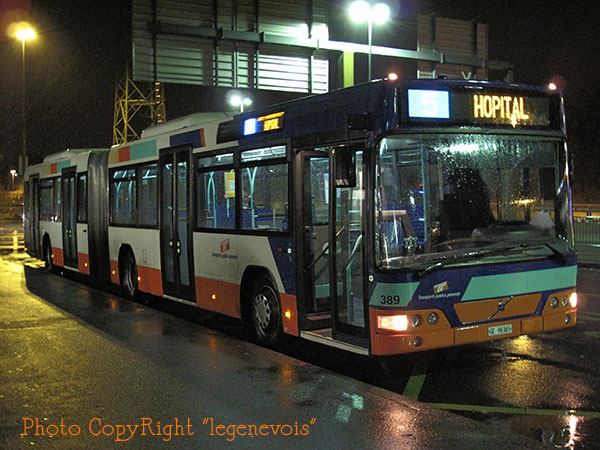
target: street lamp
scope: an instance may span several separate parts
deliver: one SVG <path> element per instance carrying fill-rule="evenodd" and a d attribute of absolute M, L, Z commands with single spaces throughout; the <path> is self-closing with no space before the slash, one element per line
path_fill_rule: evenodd
<path fill-rule="evenodd" d="M 388 5 L 384 3 L 379 3 L 373 6 L 363 0 L 352 2 L 349 12 L 351 18 L 354 22 L 361 23 L 366 20 L 368 24 L 368 45 L 369 49 L 368 56 L 368 81 L 371 81 L 372 77 L 372 65 L 371 61 L 372 57 L 372 29 L 373 23 L 378 24 L 382 24 L 388 21 L 390 16 L 390 9 Z"/>
<path fill-rule="evenodd" d="M 23 174 L 27 165 L 27 145 L 26 141 L 27 137 L 26 126 L 26 79 L 25 72 L 25 44 L 27 40 L 35 39 L 37 33 L 29 25 L 25 25 L 15 32 L 15 37 L 21 41 L 22 47 L 22 104 L 21 112 L 22 130 L 21 128 L 22 136 L 22 167 L 20 164 L 20 169 Z"/>
<path fill-rule="evenodd" d="M 248 106 L 252 104 L 252 100 L 248 97 L 243 97 L 239 95 L 234 95 L 230 98 L 230 102 L 233 106 L 240 107 L 240 112 L 243 113 L 244 111 L 244 106 Z"/>
<path fill-rule="evenodd" d="M 11 169 L 10 172 L 12 180 L 12 189 L 14 192 L 15 188 L 15 176 L 17 173 L 18 172 L 14 169 Z"/>

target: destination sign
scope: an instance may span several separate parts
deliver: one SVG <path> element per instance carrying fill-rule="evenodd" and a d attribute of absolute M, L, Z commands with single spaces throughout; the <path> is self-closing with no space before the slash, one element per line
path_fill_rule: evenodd
<path fill-rule="evenodd" d="M 249 118 L 244 121 L 244 135 L 248 135 L 281 129 L 283 126 L 283 120 L 284 112 L 279 112 L 255 118 Z"/>
<path fill-rule="evenodd" d="M 434 121 L 440 124 L 488 125 L 492 126 L 496 125 L 517 127 L 550 127 L 550 97 L 545 96 L 523 95 L 519 93 L 503 93 L 499 92 L 487 93 L 479 91 L 463 91 L 408 89 L 408 119 L 412 122 L 430 122 Z"/>

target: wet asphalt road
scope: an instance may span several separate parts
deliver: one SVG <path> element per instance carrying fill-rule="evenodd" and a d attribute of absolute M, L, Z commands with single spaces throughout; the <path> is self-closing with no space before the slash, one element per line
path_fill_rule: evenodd
<path fill-rule="evenodd" d="M 500 425 L 486 425 L 419 403 L 392 392 L 249 343 L 239 322 L 159 299 L 150 299 L 149 305 L 131 302 L 109 291 L 96 290 L 71 278 L 47 273 L 39 263 L 20 255 L 0 257 L 0 444 L 0 448 L 87 449 L 123 448 L 128 449 L 265 449 L 435 449 L 456 448 L 515 449 L 540 449 L 540 444 Z M 289 348 L 323 359 L 322 348 L 292 341 Z M 349 364 L 356 362 L 339 351 L 336 358 Z M 363 367 L 379 368 L 374 360 L 362 359 Z M 230 336 L 200 325 L 227 331 Z M 247 436 L 253 425 L 255 435 Z"/>
<path fill-rule="evenodd" d="M 366 358 L 298 340 L 288 340 L 282 353 L 367 383 L 470 418 L 495 428 L 500 436 L 517 434 L 524 437 L 524 442 L 537 442 L 544 448 L 600 449 L 600 294 L 600 269 L 579 269 L 578 284 L 580 311 L 577 327 L 561 331 L 392 358 Z M 201 324 L 243 341 L 252 340 L 251 336 L 240 322 L 185 306 L 153 298 L 146 299 L 150 310 L 165 311 L 173 320 L 159 320 L 148 315 L 146 306 L 119 299 L 112 293 L 99 292 L 87 285 L 72 282 L 79 281 L 77 276 L 61 277 L 47 274 L 33 261 L 14 254 L 3 257 L 26 266 L 23 282 L 29 290 L 46 301 L 52 310 L 66 311 L 89 328 L 109 331 L 110 340 L 133 339 L 149 333 L 190 344 L 207 339 L 195 326 L 181 326 L 179 320 L 194 324 Z M 132 373 L 117 369 L 108 386 L 99 386 L 96 380 L 94 389 L 109 389 L 120 393 L 126 402 L 131 384 L 147 374 L 136 373 L 135 354 L 130 365 Z M 132 406 L 141 412 L 165 404 L 159 389 L 144 404 L 138 392 L 133 396 L 139 404 Z M 47 363 L 55 375 L 60 373 L 63 362 L 54 361 L 50 347 L 47 354 Z M 116 316 L 135 325 L 121 329 L 110 325 Z M 55 392 L 68 406 L 69 392 Z M 89 398 L 89 411 L 104 411 Z M 160 374 L 149 374 L 159 385 L 169 380 L 160 380 Z M 176 415 L 177 411 L 166 405 L 167 415 Z M 43 414 L 43 405 L 31 405 Z M 15 431 L 2 429 L 0 435 Z M 232 351 L 226 347 L 216 351 Z M 189 373 L 190 380 L 198 374 Z"/>

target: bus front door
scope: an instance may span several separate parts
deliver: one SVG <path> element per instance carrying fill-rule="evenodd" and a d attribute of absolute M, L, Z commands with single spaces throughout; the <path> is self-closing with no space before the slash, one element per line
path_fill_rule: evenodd
<path fill-rule="evenodd" d="M 362 348 L 368 348 L 368 332 L 364 301 L 364 242 L 363 238 L 364 222 L 363 206 L 366 198 L 362 176 L 362 152 L 357 153 L 356 159 L 358 183 L 353 187 L 336 187 L 331 177 L 334 162 L 327 151 L 307 151 L 301 153 L 302 177 L 299 181 L 302 198 L 297 212 L 301 219 L 298 230 L 302 233 L 300 257 L 301 277 L 302 283 L 299 287 L 299 294 L 303 300 L 301 307 L 304 313 L 303 330 Z"/>
<path fill-rule="evenodd" d="M 333 156 L 334 152 L 351 152 L 355 174 L 354 181 L 330 179 L 329 210 L 330 219 L 329 237 L 332 254 L 330 260 L 330 277 L 336 281 L 330 284 L 330 292 L 333 299 L 332 306 L 334 337 L 361 346 L 368 346 L 368 336 L 365 300 L 364 240 L 365 214 L 364 208 L 367 196 L 365 190 L 363 163 L 363 152 L 353 148 L 344 146 L 331 149 L 330 165 L 332 174 L 336 174 L 336 178 L 345 171 L 335 167 L 336 160 Z"/>
<path fill-rule="evenodd" d="M 193 270 L 191 217 L 188 213 L 191 209 L 189 182 L 190 176 L 190 148 L 186 146 L 161 151 L 160 162 L 160 228 L 162 279 L 164 294 L 187 300 L 194 301 L 194 283 Z"/>
<path fill-rule="evenodd" d="M 65 170 L 62 171 L 62 225 L 64 265 L 67 266 L 78 268 L 77 237 L 77 183 L 76 168 Z"/>

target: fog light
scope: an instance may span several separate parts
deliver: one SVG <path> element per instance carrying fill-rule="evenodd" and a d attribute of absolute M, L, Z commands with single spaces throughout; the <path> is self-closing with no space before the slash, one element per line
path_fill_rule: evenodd
<path fill-rule="evenodd" d="M 551 300 L 550 305 L 552 308 L 556 308 L 558 305 L 559 301 L 557 297 L 553 297 Z"/>
<path fill-rule="evenodd" d="M 415 347 L 419 347 L 422 343 L 422 338 L 417 336 L 417 337 L 414 338 L 413 342 L 413 346 Z"/>
<path fill-rule="evenodd" d="M 394 315 L 392 316 L 378 316 L 378 328 L 380 329 L 394 331 L 406 331 L 408 327 L 408 316 L 404 315 Z"/>
<path fill-rule="evenodd" d="M 578 301 L 578 297 L 576 292 L 573 292 L 570 296 L 570 303 L 572 308 L 575 308 L 577 305 Z"/>
<path fill-rule="evenodd" d="M 438 315 L 434 312 L 433 312 L 429 314 L 428 319 L 428 323 L 431 325 L 433 325 L 437 323 L 438 321 Z"/>
<path fill-rule="evenodd" d="M 411 323 L 413 327 L 418 327 L 421 323 L 421 317 L 418 315 L 412 316 Z"/>
<path fill-rule="evenodd" d="M 563 307 L 567 307 L 567 306 L 569 302 L 569 300 L 567 296 L 565 296 L 567 295 L 563 296 L 561 300 L 561 304 Z"/>
<path fill-rule="evenodd" d="M 569 324 L 571 321 L 571 316 L 567 314 L 565 317 L 565 324 Z"/>

